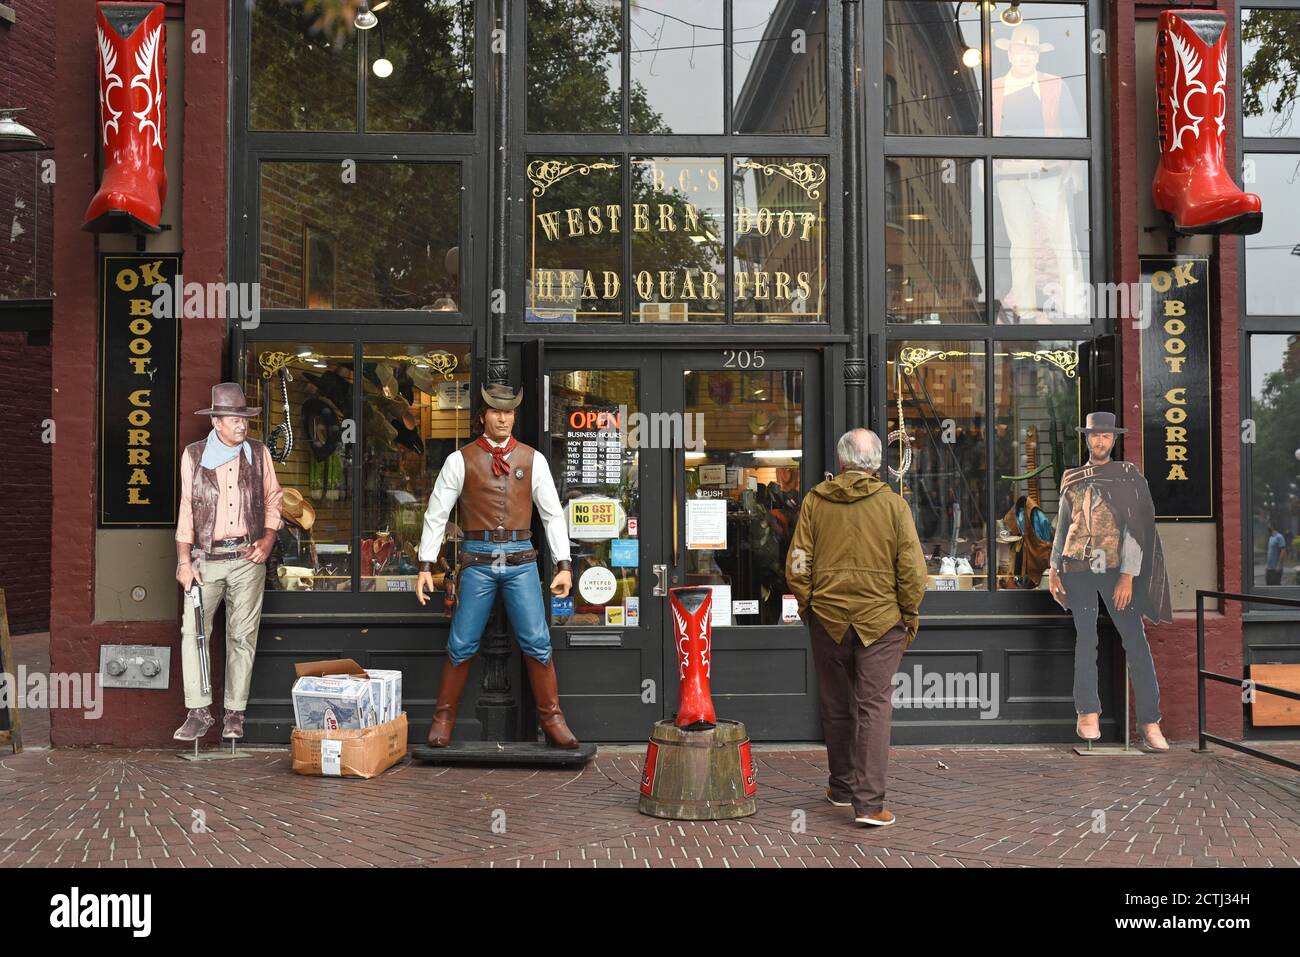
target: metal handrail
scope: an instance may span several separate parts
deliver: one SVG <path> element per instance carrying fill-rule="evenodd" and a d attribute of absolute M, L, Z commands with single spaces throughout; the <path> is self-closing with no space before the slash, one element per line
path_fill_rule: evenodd
<path fill-rule="evenodd" d="M 1208 733 L 1206 729 L 1206 679 L 1213 680 L 1242 687 L 1246 680 L 1245 676 L 1235 677 L 1205 670 L 1205 598 L 1282 606 L 1300 609 L 1300 600 L 1197 589 L 1196 595 L 1197 633 L 1198 721 L 1199 749 L 1204 752 L 1208 741 L 1300 772 L 1300 764 L 1246 745 Z M 1300 692 L 1254 683 L 1253 690 L 1300 701 Z"/>

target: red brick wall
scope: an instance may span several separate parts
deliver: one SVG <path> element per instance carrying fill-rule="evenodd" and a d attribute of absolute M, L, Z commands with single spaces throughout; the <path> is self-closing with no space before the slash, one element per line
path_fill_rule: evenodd
<path fill-rule="evenodd" d="M 171 746 L 171 733 L 184 716 L 178 648 L 179 622 L 95 623 L 93 617 L 95 542 L 96 427 L 86 405 L 96 382 L 97 308 L 95 237 L 79 228 L 85 207 L 97 187 L 96 150 L 96 61 L 93 5 L 85 0 L 52 0 L 60 27 L 56 37 L 58 68 L 54 75 L 54 98 L 62 106 L 56 115 L 58 180 L 53 219 L 60 239 L 55 252 L 55 290 L 53 345 L 54 416 L 60 429 L 53 453 L 53 540 L 58 547 L 57 586 L 51 597 L 51 668 L 59 672 L 96 673 L 101 644 L 123 642 L 172 646 L 170 685 L 168 692 L 112 690 L 105 693 L 101 719 L 87 722 L 79 711 L 52 711 L 51 740 L 55 747 L 109 743 L 121 746 Z M 227 3 L 205 0 L 184 5 L 186 41 L 195 29 L 205 29 L 207 53 L 197 54 L 185 43 L 184 116 L 168 116 L 169 128 L 185 127 L 181 177 L 170 189 L 183 189 L 184 237 L 179 237 L 187 280 L 223 282 L 226 273 L 227 151 Z M 208 405 L 211 384 L 221 380 L 225 330 L 223 322 L 189 321 L 182 332 L 179 442 L 184 445 L 201 437 L 206 421 L 187 412 Z M 214 686 L 220 687 L 218 662 L 224 659 L 224 646 L 213 644 Z M 182 11 L 176 4 L 168 3 L 169 18 Z M 169 19 L 168 30 L 182 28 L 180 21 Z"/>
<path fill-rule="evenodd" d="M 1237 300 L 1238 258 L 1236 237 L 1216 241 L 1212 269 L 1214 341 L 1214 404 L 1218 420 L 1215 434 L 1219 581 L 1214 587 L 1231 592 L 1241 591 L 1240 436 Z M 1111 168 L 1113 202 L 1115 282 L 1139 281 L 1139 230 L 1152 224 L 1138 221 L 1138 191 L 1151 188 L 1130 172 L 1139 137 L 1155 137 L 1155 105 L 1136 98 L 1135 25 L 1138 18 L 1155 18 L 1167 4 L 1112 0 L 1109 11 L 1111 28 L 1107 41 L 1110 74 Z M 1161 688 L 1162 728 L 1167 736 L 1187 740 L 1197 733 L 1196 629 L 1195 614 L 1177 613 L 1175 623 L 1147 629 Z M 1206 630 L 1207 669 L 1233 675 L 1243 674 L 1243 631 L 1240 605 L 1230 602 L 1221 614 L 1207 614 Z M 1132 426 L 1140 420 L 1141 391 L 1138 331 L 1132 323 L 1120 323 L 1122 362 L 1122 407 L 1129 431 L 1125 439 L 1125 458 L 1141 462 L 1142 432 Z M 1212 688 L 1207 698 L 1207 726 L 1217 734 L 1239 738 L 1244 731 L 1240 694 L 1228 686 Z M 1228 103 L 1235 103 L 1238 22 L 1233 0 L 1187 1 L 1178 6 L 1218 9 L 1227 14 L 1230 32 Z M 1226 155 L 1234 155 L 1230 121 Z"/>

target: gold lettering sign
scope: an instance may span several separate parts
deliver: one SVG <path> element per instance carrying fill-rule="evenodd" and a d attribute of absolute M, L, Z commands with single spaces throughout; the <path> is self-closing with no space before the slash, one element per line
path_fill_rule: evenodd
<path fill-rule="evenodd" d="M 733 251 L 732 289 L 726 289 L 725 179 L 721 159 L 637 158 L 625 168 L 634 181 L 632 200 L 626 207 L 614 197 L 583 196 L 580 190 L 556 188 L 594 178 L 609 193 L 619 188 L 623 178 L 608 175 L 625 167 L 618 161 L 535 160 L 525 170 L 533 188 L 528 319 L 544 321 L 572 321 L 577 318 L 622 317 L 622 297 L 629 288 L 643 306 L 656 305 L 655 318 L 686 319 L 697 313 L 717 319 L 728 296 L 745 317 L 823 315 L 825 256 L 823 244 L 825 167 L 818 162 L 737 160 L 734 164 Z M 632 270 L 625 275 L 619 263 L 624 243 L 632 243 Z"/>

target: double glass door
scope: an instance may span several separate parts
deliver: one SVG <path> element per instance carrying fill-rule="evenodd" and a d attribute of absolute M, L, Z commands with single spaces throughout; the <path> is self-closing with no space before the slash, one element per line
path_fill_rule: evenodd
<path fill-rule="evenodd" d="M 707 586 L 713 592 L 712 692 L 719 717 L 743 720 L 754 737 L 769 740 L 818 738 L 814 673 L 806 635 L 784 576 L 785 559 L 804 492 L 822 478 L 821 354 L 813 350 L 559 350 L 551 347 L 540 361 L 543 419 L 540 447 L 553 472 L 568 521 L 575 587 L 570 599 L 552 601 L 551 627 L 566 716 L 580 738 L 599 741 L 640 740 L 655 721 L 677 712 L 678 680 L 669 591 L 682 586 Z"/>

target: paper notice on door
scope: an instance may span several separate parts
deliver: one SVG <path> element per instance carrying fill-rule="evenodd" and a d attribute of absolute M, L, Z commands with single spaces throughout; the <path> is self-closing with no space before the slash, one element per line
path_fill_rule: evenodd
<path fill-rule="evenodd" d="M 686 546 L 688 550 L 727 550 L 726 499 L 687 499 L 686 504 Z"/>
<path fill-rule="evenodd" d="M 321 740 L 322 776 L 341 776 L 341 758 L 342 740 Z"/>
<path fill-rule="evenodd" d="M 709 585 L 712 592 L 711 623 L 714 627 L 732 625 L 731 594 L 731 585 Z"/>
<path fill-rule="evenodd" d="M 796 597 L 792 594 L 784 594 L 782 600 L 782 622 L 787 624 L 792 623 L 799 623 L 801 620 L 798 613 L 798 605 Z"/>
<path fill-rule="evenodd" d="M 626 597 L 624 603 L 625 619 L 627 627 L 639 627 L 639 597 Z"/>
<path fill-rule="evenodd" d="M 620 627 L 624 625 L 624 607 L 620 605 L 607 605 L 604 610 L 605 624 L 608 627 Z"/>
<path fill-rule="evenodd" d="M 732 602 L 732 614 L 735 616 L 760 614 L 759 600 L 736 600 Z"/>

